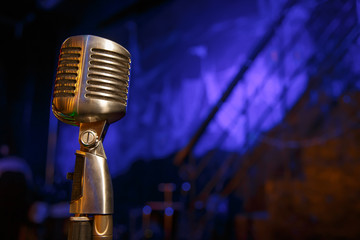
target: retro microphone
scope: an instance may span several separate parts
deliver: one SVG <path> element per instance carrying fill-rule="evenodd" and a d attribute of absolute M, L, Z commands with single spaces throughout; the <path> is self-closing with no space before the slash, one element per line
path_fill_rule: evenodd
<path fill-rule="evenodd" d="M 76 151 L 75 169 L 73 173 L 68 173 L 67 178 L 73 180 L 70 207 L 70 211 L 73 215 L 70 219 L 68 240 L 108 240 L 112 238 L 113 193 L 111 179 L 102 142 L 109 124 L 121 119 L 126 113 L 130 65 L 130 53 L 122 46 L 112 41 L 99 37 L 90 35 L 72 36 L 65 40 L 61 47 L 53 94 L 52 109 L 55 116 L 62 122 L 80 127 L 79 138 L 80 150 Z"/>

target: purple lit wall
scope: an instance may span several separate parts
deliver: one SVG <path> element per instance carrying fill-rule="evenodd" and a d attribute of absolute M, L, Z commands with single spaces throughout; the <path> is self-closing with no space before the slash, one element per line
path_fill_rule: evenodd
<path fill-rule="evenodd" d="M 135 161 L 140 159 L 149 160 L 166 157 L 184 147 L 232 79 L 237 73 L 251 50 L 263 35 L 270 22 L 278 15 L 283 1 L 267 1 L 263 4 L 255 1 L 182 1 L 178 0 L 169 2 L 138 17 L 129 18 L 97 33 L 123 44 L 132 54 L 132 72 L 127 117 L 110 126 L 104 145 L 112 174 L 121 174 Z M 313 44 L 304 27 L 312 5 L 305 2 L 292 8 L 270 43 L 256 60 L 211 124 L 195 149 L 195 155 L 200 156 L 214 148 L 230 151 L 241 152 L 245 144 L 251 144 L 262 133 L 270 129 L 281 121 L 287 111 L 294 105 L 307 86 L 307 71 L 299 71 L 313 52 Z M 78 128 L 60 124 L 58 133 L 56 171 L 62 176 L 74 167 L 74 152 L 79 146 L 77 140 Z"/>

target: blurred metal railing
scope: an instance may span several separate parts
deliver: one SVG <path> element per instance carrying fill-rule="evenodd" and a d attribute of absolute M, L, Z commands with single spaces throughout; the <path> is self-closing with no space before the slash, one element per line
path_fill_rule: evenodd
<path fill-rule="evenodd" d="M 308 89 L 312 89 L 321 83 L 323 75 L 331 73 L 348 54 L 349 48 L 357 40 L 360 35 L 360 29 L 354 9 L 356 9 L 355 1 L 347 1 L 342 7 L 337 9 L 336 14 L 329 19 L 325 19 L 317 13 L 315 5 L 308 20 L 305 24 L 303 28 L 299 28 L 297 32 L 290 36 L 291 40 L 279 50 L 279 55 L 280 62 L 285 59 L 287 52 L 296 45 L 304 31 L 312 27 L 321 31 L 313 32 L 312 36 L 316 46 L 321 46 L 321 51 L 314 51 L 312 55 L 305 59 L 290 75 L 287 82 L 291 84 L 293 79 L 302 73 L 306 73 L 311 81 L 308 82 Z M 217 149 L 208 154 L 197 162 L 194 160 L 190 160 L 194 174 L 188 174 L 189 180 L 195 188 L 190 198 L 190 206 L 194 206 L 196 202 L 206 202 L 210 194 L 217 194 L 223 197 L 227 196 L 237 188 L 247 176 L 248 170 L 253 166 L 259 163 L 262 159 L 244 158 L 245 153 L 254 147 L 264 133 L 258 133 L 255 139 L 248 137 L 251 130 L 248 127 L 246 135 L 246 142 L 242 147 L 241 151 L 234 153 L 229 153 L 224 159 L 213 175 L 208 177 L 208 181 L 204 184 L 199 184 L 198 179 L 205 170 L 207 166 L 215 157 Z M 210 123 L 226 101 L 238 83 L 243 79 L 246 72 L 252 67 L 252 63 L 265 51 L 271 41 L 276 35 L 288 13 L 290 8 L 296 5 L 296 1 L 289 1 L 284 7 L 279 16 L 271 25 L 269 29 L 250 54 L 248 60 L 241 68 L 200 126 L 185 148 L 180 151 L 174 159 L 174 163 L 180 167 L 184 166 L 192 151 L 201 138 Z M 270 116 L 277 104 L 281 104 L 287 96 L 290 85 L 284 84 L 282 91 L 274 105 L 269 105 L 252 129 L 257 129 Z M 262 81 L 261 87 L 256 90 L 251 98 L 253 98 L 261 94 L 261 88 L 265 85 L 268 78 L 272 75 L 281 70 L 282 66 L 278 64 L 273 64 L 269 69 Z M 206 225 L 210 224 L 210 220 L 213 216 L 212 213 L 206 213 L 198 222 L 192 232 L 200 232 L 195 229 L 204 229 Z M 236 116 L 230 125 L 235 125 L 240 117 L 247 114 L 250 102 L 248 102 L 238 110 Z M 230 135 L 230 127 L 220 135 L 216 142 L 216 146 L 220 147 Z M 344 77 L 348 88 L 352 86 L 354 82 L 354 78 L 353 74 L 349 73 Z M 309 96 L 310 91 L 306 90 L 303 96 Z M 294 147 L 293 143 L 287 147 Z M 284 109 L 285 113 L 290 109 Z M 211 229 L 208 225 L 206 229 Z M 197 239 L 202 238 L 198 235 Z"/>

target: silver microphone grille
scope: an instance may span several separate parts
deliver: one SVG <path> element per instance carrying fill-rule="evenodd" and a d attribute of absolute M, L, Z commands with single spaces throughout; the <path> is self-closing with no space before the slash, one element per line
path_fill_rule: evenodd
<path fill-rule="evenodd" d="M 86 90 L 85 97 L 96 99 L 100 99 L 110 101 L 120 102 L 126 106 L 127 104 L 127 98 L 129 83 L 129 58 L 119 53 L 102 49 L 96 48 L 91 48 L 90 53 L 88 65 L 89 65 L 87 77 L 87 84 Z"/>
<path fill-rule="evenodd" d="M 120 45 L 107 39 L 89 35 L 71 37 L 65 40 L 61 48 L 58 65 L 53 94 L 53 101 L 52 106 L 54 114 L 61 121 L 74 125 L 78 125 L 82 122 L 92 122 L 106 120 L 110 123 L 118 120 L 124 116 L 126 111 L 130 69 L 130 55 L 128 51 Z"/>
<path fill-rule="evenodd" d="M 62 47 L 60 53 L 57 71 L 55 82 L 54 91 L 53 97 L 74 97 L 77 85 L 78 78 L 78 74 L 81 57 L 81 53 L 82 47 Z"/>

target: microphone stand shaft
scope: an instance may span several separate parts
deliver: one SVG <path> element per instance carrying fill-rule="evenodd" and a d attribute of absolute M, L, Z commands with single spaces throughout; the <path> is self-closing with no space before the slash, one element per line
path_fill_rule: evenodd
<path fill-rule="evenodd" d="M 70 208 L 70 213 L 75 215 L 70 218 L 70 222 L 68 240 L 113 240 L 113 192 L 111 179 L 104 150 L 102 143 L 107 127 L 106 121 L 102 122 L 88 123 L 81 123 L 80 128 L 79 141 L 81 145 L 80 151 L 76 151 L 76 157 L 74 173 L 68 174 L 68 178 L 73 180 Z"/>

